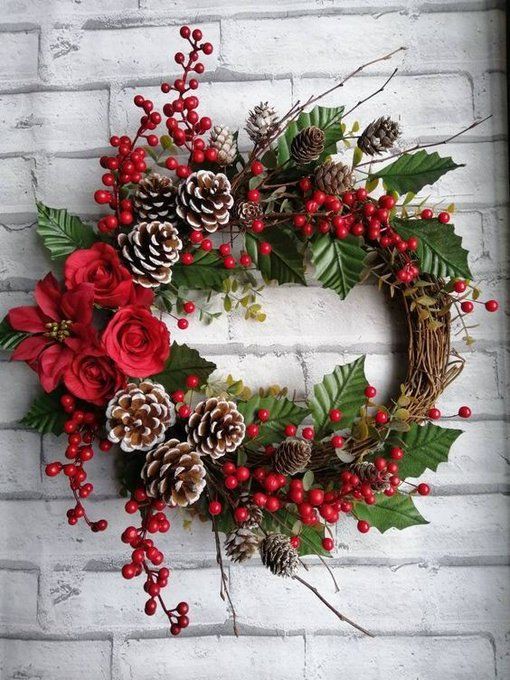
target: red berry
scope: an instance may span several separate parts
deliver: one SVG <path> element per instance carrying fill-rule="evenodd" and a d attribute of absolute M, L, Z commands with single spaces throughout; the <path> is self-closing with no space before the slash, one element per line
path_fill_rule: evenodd
<path fill-rule="evenodd" d="M 219 252 L 222 257 L 225 257 L 231 254 L 231 248 L 229 244 L 225 243 L 224 243 L 219 246 Z"/>
<path fill-rule="evenodd" d="M 212 241 L 209 239 L 203 239 L 201 243 L 201 249 L 207 252 L 211 251 L 213 247 Z"/>
<path fill-rule="evenodd" d="M 474 303 L 468 300 L 466 300 L 461 303 L 461 309 L 464 313 L 468 314 L 474 311 Z"/>
<path fill-rule="evenodd" d="M 264 488 L 270 493 L 277 491 L 279 487 L 279 480 L 276 474 L 271 473 L 267 475 L 264 481 Z"/>
<path fill-rule="evenodd" d="M 257 413 L 257 415 L 258 419 L 262 422 L 266 422 L 270 419 L 270 414 L 269 410 L 265 409 L 259 409 Z"/>
<path fill-rule="evenodd" d="M 185 394 L 183 390 L 175 390 L 171 395 L 171 397 L 174 403 L 180 403 L 184 401 Z"/>
<path fill-rule="evenodd" d="M 301 542 L 301 540 L 299 536 L 292 536 L 290 539 L 290 543 L 293 548 L 298 549 L 299 549 Z"/>
<path fill-rule="evenodd" d="M 260 233 L 263 231 L 265 227 L 265 223 L 260 219 L 255 219 L 251 224 L 251 230 L 255 233 Z"/>
<path fill-rule="evenodd" d="M 385 424 L 388 422 L 389 418 L 388 414 L 384 411 L 377 411 L 376 415 L 375 416 L 375 422 L 380 425 Z"/>
<path fill-rule="evenodd" d="M 256 492 L 253 496 L 253 500 L 255 504 L 259 507 L 264 507 L 266 504 L 268 499 L 267 498 L 266 494 L 265 494 L 261 492 Z"/>
<path fill-rule="evenodd" d="M 190 265 L 194 262 L 194 257 L 192 253 L 186 252 L 181 255 L 181 261 L 183 265 Z M 203 248 L 203 244 L 202 242 L 202 246 Z"/>
<path fill-rule="evenodd" d="M 127 501 L 125 505 L 125 511 L 129 514 L 133 514 L 138 511 L 139 506 L 137 502 L 135 500 L 131 499 L 132 500 Z"/>
<path fill-rule="evenodd" d="M 308 502 L 313 506 L 317 506 L 321 505 L 324 501 L 324 490 L 316 488 L 318 489 L 311 489 L 308 493 Z"/>
<path fill-rule="evenodd" d="M 498 310 L 499 306 L 498 302 L 495 300 L 488 300 L 485 304 L 485 309 L 489 312 L 495 312 Z"/>
<path fill-rule="evenodd" d="M 229 475 L 225 478 L 224 483 L 226 488 L 230 490 L 231 490 L 235 489 L 238 485 L 238 481 L 236 477 L 232 475 Z"/>
<path fill-rule="evenodd" d="M 425 220 L 427 220 L 432 219 L 433 215 L 433 211 L 429 208 L 426 208 L 422 210 L 421 214 L 421 218 Z"/>
<path fill-rule="evenodd" d="M 399 460 L 403 458 L 404 452 L 400 447 L 392 447 L 390 451 L 390 457 L 394 460 Z"/>
<path fill-rule="evenodd" d="M 423 496 L 425 496 L 429 495 L 430 491 L 430 486 L 424 483 L 420 483 L 417 488 L 418 493 Z"/>
<path fill-rule="evenodd" d="M 467 406 L 461 406 L 458 411 L 458 415 L 462 418 L 466 418 L 466 419 L 471 417 L 472 413 L 471 409 Z"/>
<path fill-rule="evenodd" d="M 192 314 L 195 310 L 195 304 L 191 301 L 186 301 L 183 305 L 184 312 L 187 314 Z"/>
<path fill-rule="evenodd" d="M 465 281 L 459 279 L 454 282 L 454 291 L 459 294 L 464 293 L 467 287 L 467 285 Z"/>
<path fill-rule="evenodd" d="M 438 216 L 438 220 L 442 223 L 445 224 L 449 222 L 450 220 L 450 214 L 447 212 L 440 212 Z"/>
<path fill-rule="evenodd" d="M 266 256 L 270 254 L 272 250 L 272 247 L 270 243 L 266 242 L 261 242 L 259 245 L 258 249 L 261 255 L 265 255 Z"/>
<path fill-rule="evenodd" d="M 331 538 L 327 537 L 326 537 L 322 539 L 322 545 L 323 549 L 327 551 L 331 551 L 332 550 L 334 546 L 334 542 Z"/>
<path fill-rule="evenodd" d="M 267 511 L 271 512 L 275 512 L 279 510 L 280 508 L 280 503 L 279 499 L 273 496 L 269 496 L 267 499 L 265 507 Z"/>
<path fill-rule="evenodd" d="M 235 474 L 239 482 L 243 482 L 248 480 L 250 477 L 250 471 L 248 467 L 244 466 L 239 466 L 237 469 Z"/>
<path fill-rule="evenodd" d="M 396 202 L 394 197 L 391 195 L 384 195 L 379 198 L 379 205 L 384 209 L 390 210 L 394 207 Z"/>
<path fill-rule="evenodd" d="M 235 521 L 239 524 L 246 522 L 249 517 L 249 511 L 244 507 L 240 506 L 235 509 L 234 513 L 234 517 Z"/>
<path fill-rule="evenodd" d="M 435 408 L 431 408 L 428 412 L 427 416 L 428 414 L 429 419 L 433 420 L 437 420 L 441 418 L 441 413 L 439 409 Z"/>
<path fill-rule="evenodd" d="M 336 435 L 331 438 L 331 442 L 332 446 L 336 449 L 339 449 L 343 447 L 344 441 L 343 437 L 339 435 Z"/>
<path fill-rule="evenodd" d="M 337 409 L 331 409 L 329 412 L 329 418 L 331 422 L 338 422 L 342 419 L 342 414 L 341 410 Z"/>
<path fill-rule="evenodd" d="M 252 264 L 252 260 L 250 256 L 246 253 L 242 253 L 239 260 L 240 264 L 244 267 L 248 267 Z"/>
<path fill-rule="evenodd" d="M 131 564 L 125 564 L 122 568 L 122 576 L 126 579 L 130 579 L 134 577 L 136 573 L 136 569 L 135 565 Z"/>
<path fill-rule="evenodd" d="M 263 164 L 259 161 L 254 160 L 251 164 L 251 170 L 252 174 L 256 176 L 262 174 L 260 173 L 264 172 L 264 168 Z"/>
<path fill-rule="evenodd" d="M 200 383 L 200 378 L 196 375 L 191 374 L 193 375 L 188 375 L 186 379 L 186 387 L 189 389 L 194 389 L 198 387 Z"/>
<path fill-rule="evenodd" d="M 182 330 L 186 330 L 188 328 L 189 324 L 188 320 L 184 318 L 180 318 L 179 320 L 178 318 L 177 324 L 178 328 Z"/>
<path fill-rule="evenodd" d="M 370 525 L 367 521 L 363 520 L 359 520 L 357 524 L 357 528 L 360 533 L 366 533 L 370 530 Z"/>
<path fill-rule="evenodd" d="M 365 388 L 364 392 L 365 396 L 370 399 L 374 398 L 376 396 L 377 392 L 376 388 L 370 385 L 369 385 Z"/>
<path fill-rule="evenodd" d="M 314 436 L 314 429 L 311 427 L 307 427 L 303 428 L 302 433 L 303 438 L 309 440 L 313 440 Z"/>
<path fill-rule="evenodd" d="M 184 404 L 179 407 L 178 412 L 179 417 L 186 419 L 191 415 L 191 411 L 192 411 L 190 406 L 186 404 Z"/>
<path fill-rule="evenodd" d="M 58 462 L 51 463 L 46 466 L 45 471 L 46 475 L 52 477 L 53 477 L 59 474 L 62 470 L 62 465 L 61 463 L 57 461 Z"/>
<path fill-rule="evenodd" d="M 233 462 L 229 461 L 222 465 L 222 470 L 225 475 L 229 475 L 234 474 L 236 470 L 236 466 Z"/>
<path fill-rule="evenodd" d="M 247 197 L 248 201 L 257 203 L 260 199 L 260 192 L 256 189 L 252 189 L 247 192 Z"/>
<path fill-rule="evenodd" d="M 249 438 L 254 438 L 258 436 L 259 432 L 259 427 L 256 423 L 252 423 L 248 425 L 246 429 L 246 433 Z"/>
<path fill-rule="evenodd" d="M 295 436 L 297 431 L 297 427 L 294 425 L 290 424 L 285 427 L 285 428 L 284 432 L 286 437 L 291 437 Z"/>

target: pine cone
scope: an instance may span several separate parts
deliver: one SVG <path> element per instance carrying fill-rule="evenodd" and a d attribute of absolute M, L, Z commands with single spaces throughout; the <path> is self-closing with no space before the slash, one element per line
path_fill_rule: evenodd
<path fill-rule="evenodd" d="M 295 162 L 301 165 L 305 165 L 313 161 L 318 159 L 324 150 L 325 133 L 319 128 L 314 126 L 310 126 L 300 131 L 293 139 L 291 145 L 291 155 Z"/>
<path fill-rule="evenodd" d="M 215 459 L 236 450 L 243 441 L 246 429 L 243 415 L 238 411 L 234 402 L 222 400 L 212 397 L 199 403 L 190 417 L 186 427 L 188 434 L 188 441 L 200 454 L 209 455 Z"/>
<path fill-rule="evenodd" d="M 259 540 L 257 535 L 252 532 L 249 528 L 241 527 L 236 529 L 227 535 L 224 545 L 226 554 L 234 562 L 243 562 L 248 560 L 255 554 Z"/>
<path fill-rule="evenodd" d="M 118 391 L 108 404 L 106 410 L 108 439 L 115 443 L 119 443 L 122 450 L 129 452 L 135 450 L 147 451 L 164 439 L 166 429 L 175 423 L 175 409 L 163 386 L 150 380 L 144 380 L 138 384 L 129 382 L 125 389 Z"/>
<path fill-rule="evenodd" d="M 292 577 L 296 571 L 299 565 L 299 559 L 297 550 L 291 544 L 288 536 L 281 534 L 270 534 L 264 538 L 260 544 L 259 549 L 262 562 L 273 574 L 285 577 Z"/>
<path fill-rule="evenodd" d="M 249 515 L 247 520 L 241 524 L 242 527 L 253 528 L 259 526 L 263 518 L 263 511 L 259 506 L 255 504 L 248 492 L 242 492 L 239 497 L 238 507 L 244 507 L 248 511 Z"/>
<path fill-rule="evenodd" d="M 273 467 L 276 472 L 286 475 L 293 475 L 307 467 L 311 456 L 311 446 L 306 440 L 295 438 L 288 438 L 281 442 L 275 452 L 273 458 Z"/>
<path fill-rule="evenodd" d="M 343 164 L 329 161 L 322 164 L 316 168 L 314 175 L 315 184 L 318 189 L 329 195 L 338 195 L 353 186 L 353 176 L 350 168 Z"/>
<path fill-rule="evenodd" d="M 278 123 L 278 116 L 274 108 L 269 106 L 268 102 L 262 102 L 256 106 L 249 113 L 246 123 L 246 130 L 251 140 L 256 143 L 266 140 L 270 136 L 276 131 Z"/>
<path fill-rule="evenodd" d="M 128 234 L 122 233 L 118 235 L 118 242 L 123 257 L 132 273 L 135 282 L 145 287 L 156 287 L 162 284 L 169 283 L 172 277 L 172 266 L 179 260 L 179 253 L 183 245 L 176 228 L 169 222 L 152 221 L 154 222 L 142 222 L 135 226 Z"/>
<path fill-rule="evenodd" d="M 133 205 L 137 222 L 144 221 L 152 221 L 156 220 L 162 222 L 168 221 L 175 222 L 176 216 L 175 205 L 176 193 L 176 189 L 172 181 L 169 177 L 161 175 L 157 173 L 151 173 L 140 181 L 132 198 Z"/>
<path fill-rule="evenodd" d="M 171 439 L 150 450 L 146 455 L 146 461 L 141 473 L 142 479 L 145 483 L 147 495 L 152 498 L 164 500 L 168 505 L 184 507 L 191 505 L 198 500 L 206 484 L 205 478 L 206 471 L 199 454 L 195 452 L 187 442 L 180 442 L 176 439 Z"/>
<path fill-rule="evenodd" d="M 211 132 L 209 142 L 211 147 L 215 148 L 218 152 L 217 161 L 219 164 L 224 166 L 232 164 L 236 158 L 238 152 L 236 140 L 228 127 L 222 126 L 214 126 Z"/>
<path fill-rule="evenodd" d="M 379 472 L 373 462 L 363 461 L 351 465 L 349 469 L 352 473 L 356 474 L 362 483 L 368 483 L 374 491 L 383 491 L 390 487 L 389 480 L 390 474 L 384 471 Z"/>
<path fill-rule="evenodd" d="M 357 146 L 366 154 L 370 156 L 381 154 L 384 151 L 392 148 L 400 133 L 400 128 L 399 124 L 393 121 L 388 116 L 377 119 L 367 126 L 358 139 Z"/>
<path fill-rule="evenodd" d="M 231 185 L 226 175 L 205 170 L 200 170 L 191 174 L 185 181 L 180 184 L 177 197 L 177 213 L 182 220 L 193 229 L 198 230 L 204 229 L 208 232 L 213 233 L 220 227 L 228 224 L 230 217 L 230 209 L 233 204 L 233 198 L 231 192 Z"/>
<path fill-rule="evenodd" d="M 251 201 L 244 201 L 237 204 L 235 209 L 236 215 L 240 222 L 246 225 L 250 225 L 254 221 L 262 216 L 262 210 L 259 204 Z"/>

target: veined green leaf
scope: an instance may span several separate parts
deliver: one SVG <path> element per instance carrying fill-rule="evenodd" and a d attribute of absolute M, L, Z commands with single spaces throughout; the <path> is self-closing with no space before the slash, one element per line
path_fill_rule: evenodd
<path fill-rule="evenodd" d="M 197 350 L 191 348 L 184 344 L 180 345 L 173 341 L 171 348 L 170 355 L 164 369 L 161 373 L 151 376 L 154 381 L 162 384 L 169 393 L 179 389 L 185 389 L 186 377 L 191 374 L 198 376 L 202 384 L 206 383 L 209 376 L 216 368 L 215 364 L 201 357 Z"/>
<path fill-rule="evenodd" d="M 49 251 L 51 259 L 61 259 L 77 249 L 88 248 L 95 242 L 96 236 L 91 227 L 86 225 L 76 216 L 71 215 L 64 209 L 57 209 L 48 207 L 38 201 L 37 205 L 38 213 L 38 221 L 37 232 L 42 239 L 44 244 Z"/>
<path fill-rule="evenodd" d="M 271 396 L 262 397 L 259 395 L 255 395 L 247 401 L 238 403 L 238 409 L 243 415 L 247 425 L 253 422 L 257 419 L 257 412 L 261 409 L 267 409 L 270 415 L 267 421 L 259 424 L 259 434 L 256 439 L 256 442 L 263 445 L 270 444 L 280 440 L 284 437 L 284 430 L 286 425 L 291 424 L 298 426 L 308 414 L 308 409 L 303 408 L 286 398 L 278 398 Z"/>
<path fill-rule="evenodd" d="M 380 169 L 376 172 L 370 174 L 369 179 L 381 178 L 387 190 L 396 191 L 401 195 L 410 192 L 418 193 L 424 186 L 432 184 L 448 171 L 461 167 L 453 161 L 451 157 L 440 157 L 437 152 L 429 153 L 423 148 L 415 153 L 404 153 L 391 164 Z"/>
<path fill-rule="evenodd" d="M 360 239 L 350 235 L 344 239 L 333 238 L 328 233 L 318 237 L 312 244 L 312 260 L 316 270 L 316 275 L 325 287 L 335 290 L 342 299 L 346 297 L 349 291 L 359 282 L 366 254 L 360 244 Z"/>
<path fill-rule="evenodd" d="M 6 316 L 0 324 L 0 349 L 12 351 L 30 334 L 23 332 L 14 330 L 10 325 Z"/>
<path fill-rule="evenodd" d="M 283 134 L 278 139 L 277 153 L 278 161 L 280 165 L 288 162 L 291 157 L 290 148 L 293 140 L 297 133 L 307 127 L 314 126 L 322 129 L 325 133 L 325 147 L 321 159 L 335 153 L 337 142 L 341 140 L 343 135 L 341 128 L 341 123 L 344 107 L 335 107 L 331 108 L 319 106 L 315 106 L 311 111 L 301 113 L 296 121 L 289 124 Z"/>
<path fill-rule="evenodd" d="M 389 497 L 385 496 L 383 492 L 376 495 L 376 503 L 373 505 L 366 505 L 365 503 L 357 502 L 354 507 L 354 514 L 359 519 L 368 521 L 370 525 L 376 528 L 382 533 L 391 528 L 395 528 L 399 530 L 412 526 L 428 523 L 419 512 L 414 503 L 411 496 L 405 494 L 397 493 Z"/>
<path fill-rule="evenodd" d="M 245 247 L 255 265 L 260 271 L 265 280 L 269 281 L 274 280 L 281 284 L 295 282 L 305 285 L 303 255 L 298 248 L 300 244 L 295 234 L 281 227 L 276 226 L 265 229 L 260 235 L 249 231 L 245 237 Z M 258 248 L 261 242 L 268 242 L 272 249 L 269 255 L 261 255 Z"/>
<path fill-rule="evenodd" d="M 21 420 L 20 423 L 43 434 L 51 433 L 57 435 L 62 434 L 64 424 L 68 417 L 62 410 L 59 401 L 61 392 L 57 391 L 52 393 L 43 393 L 34 400 L 29 410 Z"/>
<path fill-rule="evenodd" d="M 223 260 L 217 253 L 211 251 L 207 252 L 199 249 L 194 255 L 194 262 L 190 265 L 184 265 L 180 262 L 176 263 L 173 268 L 172 284 L 175 286 L 198 290 L 222 290 L 223 282 L 230 276 L 232 272 L 224 267 Z"/>

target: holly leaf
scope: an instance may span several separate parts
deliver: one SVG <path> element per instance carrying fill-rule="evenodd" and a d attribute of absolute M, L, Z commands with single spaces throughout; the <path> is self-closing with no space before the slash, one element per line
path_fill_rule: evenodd
<path fill-rule="evenodd" d="M 409 431 L 401 434 L 397 437 L 392 435 L 389 440 L 387 448 L 394 446 L 402 447 L 405 453 L 399 464 L 399 478 L 404 479 L 409 477 L 416 478 L 420 477 L 427 468 L 431 470 L 436 471 L 439 464 L 447 461 L 450 449 L 453 444 L 462 433 L 462 430 L 445 428 L 429 423 L 422 426 L 412 423 Z"/>
<path fill-rule="evenodd" d="M 365 403 L 364 389 L 368 384 L 365 376 L 364 369 L 365 356 L 361 356 L 353 362 L 336 367 L 332 373 L 325 375 L 321 383 L 314 385 L 314 397 L 309 400 L 308 404 L 314 421 L 316 436 L 321 437 L 337 429 L 350 425 L 359 412 L 360 407 Z M 343 413 L 340 423 L 331 423 L 329 413 L 332 408 L 339 408 Z"/>
<path fill-rule="evenodd" d="M 406 220 L 396 218 L 392 219 L 392 226 L 399 235 L 406 239 L 415 236 L 419 238 L 417 253 L 421 271 L 439 277 L 453 277 L 472 278 L 467 260 L 468 251 L 462 247 L 462 238 L 455 233 L 453 224 L 442 224 L 437 219 L 427 220 L 410 219 Z"/>
<path fill-rule="evenodd" d="M 368 521 L 370 525 L 376 528 L 382 533 L 391 528 L 395 528 L 399 530 L 415 525 L 428 524 L 416 507 L 411 496 L 405 494 L 397 493 L 389 497 L 382 493 L 376 494 L 376 503 L 372 505 L 367 505 L 363 503 L 355 503 L 354 508 L 354 515 L 359 519 Z"/>
<path fill-rule="evenodd" d="M 295 282 L 305 286 L 303 253 L 298 248 L 299 242 L 294 233 L 286 230 L 281 227 L 269 227 L 259 234 L 248 232 L 245 236 L 245 248 L 266 281 L 276 280 L 281 284 Z M 261 242 L 268 242 L 272 249 L 270 255 L 261 255 L 258 248 Z"/>
<path fill-rule="evenodd" d="M 160 383 L 164 386 L 168 393 L 184 388 L 187 375 L 195 375 L 199 377 L 201 385 L 206 383 L 209 376 L 216 368 L 215 364 L 201 357 L 197 350 L 191 348 L 185 344 L 180 345 L 173 341 L 171 348 L 170 354 L 163 371 L 151 377 L 156 382 Z"/>
<path fill-rule="evenodd" d="M 232 274 L 232 270 L 228 270 L 224 267 L 223 260 L 216 252 L 199 250 L 194 253 L 194 262 L 190 265 L 185 265 L 179 262 L 174 265 L 172 271 L 172 283 L 174 286 L 187 288 L 193 290 L 214 290 L 221 291 L 224 280 Z"/>
<path fill-rule="evenodd" d="M 43 434 L 50 434 L 59 435 L 63 433 L 63 426 L 68 417 L 61 409 L 60 400 L 60 391 L 42 394 L 34 400 L 29 410 L 21 420 L 20 423 Z"/>
<path fill-rule="evenodd" d="M 400 195 L 410 192 L 418 193 L 423 187 L 434 183 L 447 172 L 462 166 L 454 162 L 451 157 L 440 157 L 437 152 L 429 153 L 423 149 L 412 154 L 407 153 L 402 154 L 398 159 L 389 165 L 382 168 L 378 171 L 369 175 L 369 181 L 377 178 L 382 180 L 387 191 L 395 191 Z"/>
<path fill-rule="evenodd" d="M 55 260 L 65 257 L 77 249 L 88 248 L 96 241 L 96 236 L 91 227 L 84 224 L 77 216 L 71 215 L 64 209 L 54 209 L 37 202 L 38 220 L 37 232 L 42 239 L 44 244 L 49 251 L 51 259 Z"/>
<path fill-rule="evenodd" d="M 359 282 L 363 268 L 364 259 L 366 254 L 360 244 L 360 239 L 350 235 L 345 239 L 332 238 L 328 233 L 317 238 L 312 245 L 312 261 L 315 266 L 317 277 L 324 287 L 334 289 L 343 300 L 349 291 Z"/>
<path fill-rule="evenodd" d="M 284 430 L 286 425 L 291 424 L 298 426 L 308 414 L 309 410 L 299 406 L 286 398 L 279 398 L 271 396 L 262 397 L 258 395 L 255 395 L 245 402 L 239 402 L 237 407 L 244 417 L 247 426 L 255 421 L 259 424 L 259 433 L 254 441 L 258 444 L 265 445 L 281 440 L 284 436 Z M 265 422 L 259 423 L 257 414 L 260 409 L 267 409 L 269 412 L 269 419 Z"/>
<path fill-rule="evenodd" d="M 275 513 L 264 513 L 263 519 L 261 525 L 262 529 L 268 533 L 282 533 L 290 537 L 294 535 L 299 535 L 300 541 L 298 552 L 300 556 L 313 555 L 318 555 L 327 557 L 331 557 L 331 553 L 325 550 L 322 546 L 322 542 L 325 532 L 325 524 L 320 524 L 309 526 L 300 523 L 299 532 L 294 533 L 294 529 L 296 522 L 296 517 L 286 510 L 280 510 Z"/>
<path fill-rule="evenodd" d="M 5 317 L 0 324 L 0 349 L 11 351 L 13 351 L 21 342 L 31 334 L 12 329 L 6 317 Z"/>
<path fill-rule="evenodd" d="M 318 127 L 325 132 L 325 145 L 323 154 L 321 156 L 320 160 L 329 155 L 336 153 L 337 142 L 341 140 L 343 136 L 341 125 L 344 107 L 329 107 L 315 106 L 310 112 L 302 112 L 296 120 L 290 123 L 285 130 L 284 134 L 279 137 L 278 142 L 277 151 L 278 165 L 286 164 L 291 158 L 290 148 L 293 140 L 297 133 L 307 127 L 312 126 Z"/>

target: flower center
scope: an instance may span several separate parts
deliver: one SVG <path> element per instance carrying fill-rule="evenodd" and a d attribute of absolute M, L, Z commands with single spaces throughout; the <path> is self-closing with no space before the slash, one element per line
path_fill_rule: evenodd
<path fill-rule="evenodd" d="M 45 326 L 47 330 L 44 335 L 53 339 L 59 342 L 63 342 L 67 338 L 70 336 L 70 331 L 73 321 L 69 320 L 63 320 L 59 322 L 48 322 Z"/>

